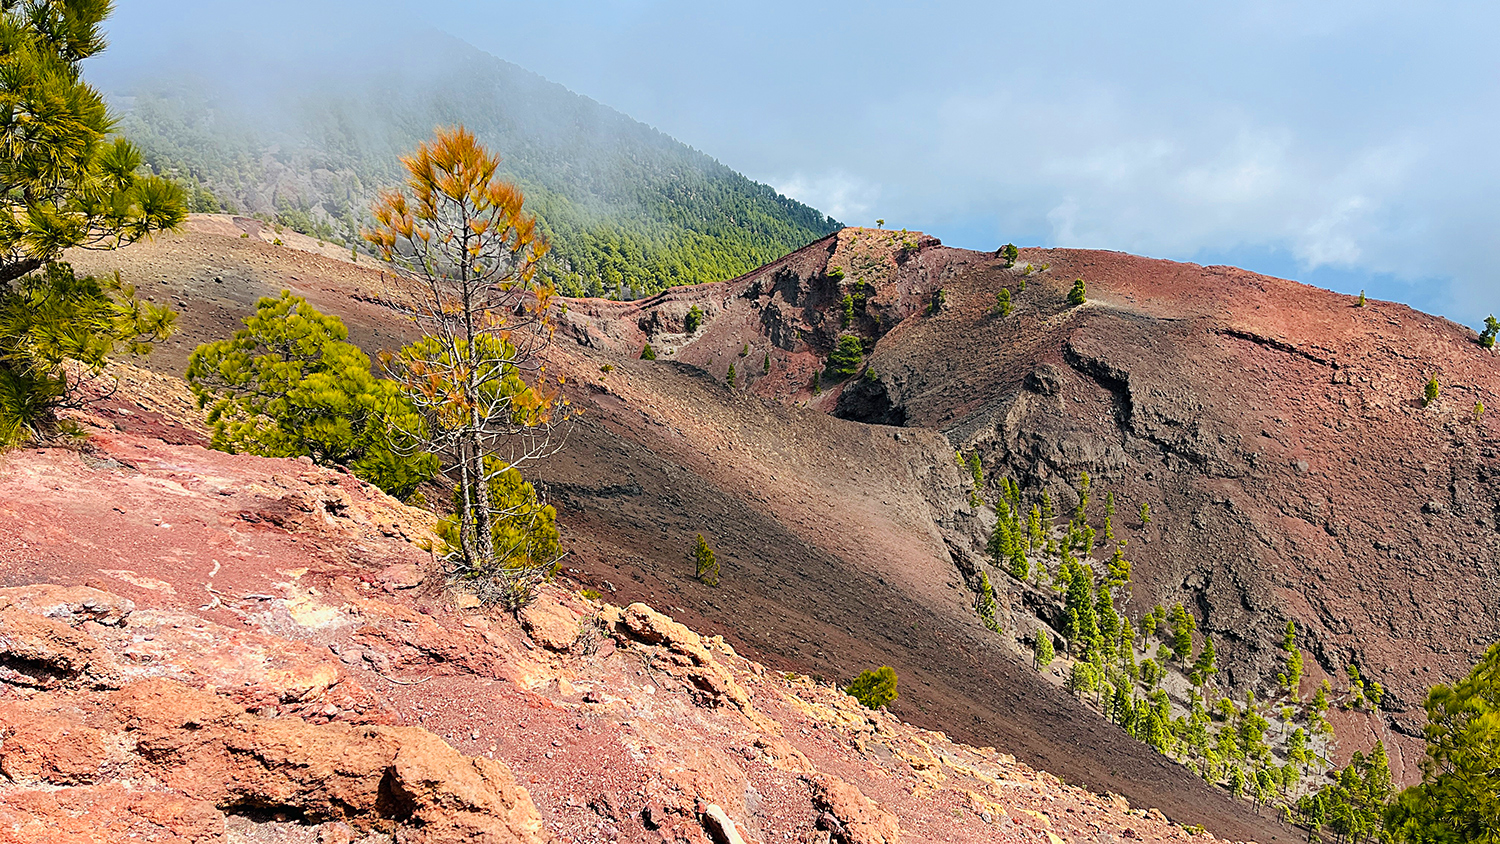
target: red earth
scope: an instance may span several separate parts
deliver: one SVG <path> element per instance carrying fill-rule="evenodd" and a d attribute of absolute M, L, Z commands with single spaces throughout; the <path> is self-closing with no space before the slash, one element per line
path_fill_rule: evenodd
<path fill-rule="evenodd" d="M 1017 267 L 919 235 L 848 229 L 739 280 L 672 291 L 640 302 L 571 301 L 550 357 L 584 411 L 560 456 L 530 469 L 559 507 L 571 575 L 621 603 L 641 599 L 779 669 L 845 681 L 864 668 L 890 663 L 903 679 L 899 715 L 975 745 L 995 745 L 1031 764 L 1232 837 L 1289 840 L 1298 833 L 1211 788 L 1099 719 L 1025 665 L 1015 645 L 1040 631 L 1026 591 L 992 568 L 1009 636 L 994 636 L 977 622 L 969 589 L 984 564 L 985 511 L 971 508 L 953 449 L 982 455 L 992 501 L 999 478 L 1014 478 L 1028 497 L 1048 491 L 1066 511 L 1080 470 L 1117 496 L 1135 570 L 1130 614 L 1182 600 L 1216 641 L 1230 686 L 1266 688 L 1278 668 L 1280 631 L 1296 620 L 1310 668 L 1305 685 L 1331 675 L 1338 693 L 1350 662 L 1388 689 L 1382 714 L 1339 714 L 1342 755 L 1384 739 L 1402 779 L 1413 778 L 1425 687 L 1460 676 L 1496 634 L 1494 435 L 1473 404 L 1500 388 L 1493 359 L 1468 329 L 1388 303 L 1368 303 L 1253 273 L 1080 250 L 1023 250 Z M 178 307 L 184 331 L 148 361 L 161 372 L 179 373 L 196 343 L 229 335 L 257 297 L 288 288 L 347 321 L 352 339 L 371 351 L 395 346 L 412 332 L 376 302 L 381 269 L 203 230 L 77 261 L 87 271 L 118 269 L 148 295 Z M 838 334 L 847 330 L 867 341 L 866 371 L 846 384 L 811 385 Z M 686 553 L 700 531 L 720 550 L 725 584 L 713 590 L 694 581 Z M 1088 303 L 1068 308 L 1064 295 L 1076 277 L 1087 279 Z M 1017 310 L 1003 319 L 993 309 L 998 289 L 1010 288 Z M 1422 408 L 1419 390 L 1436 373 L 1443 398 Z M 687 336 L 682 321 L 694 304 L 706 314 L 703 327 Z M 847 328 L 841 315 L 844 294 L 861 300 Z M 655 363 L 637 359 L 646 341 L 660 352 Z M 1149 502 L 1152 523 L 1128 516 Z"/>

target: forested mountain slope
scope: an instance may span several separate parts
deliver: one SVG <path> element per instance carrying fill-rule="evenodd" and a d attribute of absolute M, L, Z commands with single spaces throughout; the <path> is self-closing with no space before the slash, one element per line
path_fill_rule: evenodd
<path fill-rule="evenodd" d="M 564 293 L 632 297 L 679 285 L 721 280 L 756 268 L 835 230 L 839 223 L 604 105 L 447 36 L 429 32 L 395 57 L 372 51 L 331 72 L 298 75 L 292 68 L 265 84 L 215 82 L 212 74 L 186 82 L 142 75 L 114 83 L 112 94 L 123 134 L 142 146 L 148 164 L 193 186 L 195 210 L 255 214 L 323 239 L 353 244 L 374 193 L 401 179 L 399 158 L 431 135 L 434 126 L 463 124 L 503 157 L 502 169 L 525 189 L 528 208 L 540 216 L 554 246 L 549 271 Z"/>

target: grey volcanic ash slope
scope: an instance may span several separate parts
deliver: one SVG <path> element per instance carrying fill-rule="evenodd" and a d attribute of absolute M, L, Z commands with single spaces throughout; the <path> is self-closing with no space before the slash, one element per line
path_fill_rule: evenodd
<path fill-rule="evenodd" d="M 1398 730 L 1415 736 L 1427 686 L 1458 677 L 1500 633 L 1498 445 L 1493 421 L 1474 412 L 1478 401 L 1493 408 L 1500 393 L 1500 365 L 1468 329 L 1396 304 L 1368 302 L 1227 267 L 1204 267 L 1084 250 L 1024 250 L 1014 269 L 990 254 L 945 248 L 921 236 L 846 230 L 741 280 L 613 309 L 639 318 L 617 339 L 576 313 L 581 342 L 622 345 L 653 340 L 722 379 L 730 362 L 749 360 L 749 392 L 805 401 L 843 417 L 941 431 L 957 449 L 980 452 L 990 483 L 1011 476 L 1028 492 L 1050 491 L 1066 512 L 1080 471 L 1092 474 L 1096 492 L 1116 491 L 1135 569 L 1133 616 L 1156 603 L 1185 602 L 1217 642 L 1235 686 L 1273 680 L 1281 657 L 1276 647 L 1288 618 L 1304 631 L 1303 644 L 1335 681 L 1350 662 L 1390 691 L 1384 704 Z M 875 341 L 864 375 L 815 397 L 807 386 L 842 329 Z M 709 326 L 693 339 L 669 333 L 692 300 L 710 313 Z M 841 328 L 842 293 L 868 294 L 847 329 Z M 1088 302 L 1069 308 L 1065 295 L 1076 278 L 1086 279 Z M 1016 310 L 1003 319 L 993 306 L 1002 286 L 1012 292 Z M 1443 387 L 1439 401 L 1424 407 L 1422 389 L 1431 376 Z M 1143 502 L 1152 508 L 1149 527 L 1134 516 Z M 930 315 L 925 309 L 941 287 L 943 306 Z M 769 351 L 773 371 L 760 376 L 763 347 Z M 1046 271 L 1025 274 L 1027 264 L 1049 265 Z"/>

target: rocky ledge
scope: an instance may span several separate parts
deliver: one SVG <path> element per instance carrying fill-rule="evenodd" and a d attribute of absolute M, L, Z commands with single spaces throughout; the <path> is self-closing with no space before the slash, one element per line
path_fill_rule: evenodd
<path fill-rule="evenodd" d="M 982 841 L 1093 842 L 1199 838 L 1158 813 L 1069 786 L 989 748 L 970 748 L 864 707 L 828 683 L 766 669 L 640 603 L 620 608 L 571 590 L 564 575 L 517 617 L 465 605 L 444 591 L 426 546 L 430 519 L 348 476 L 293 461 L 227 455 L 165 441 L 100 414 L 84 449 L 30 449 L 0 458 L 0 842 L 401 842 L 815 842 Z"/>

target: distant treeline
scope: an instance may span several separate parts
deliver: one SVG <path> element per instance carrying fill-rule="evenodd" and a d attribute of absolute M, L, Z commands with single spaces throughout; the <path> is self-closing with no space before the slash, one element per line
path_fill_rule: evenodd
<path fill-rule="evenodd" d="M 187 185 L 194 211 L 250 214 L 332 242 L 355 245 L 374 194 L 400 180 L 398 158 L 439 125 L 464 124 L 502 156 L 505 174 L 525 189 L 528 208 L 539 216 L 553 246 L 547 274 L 565 294 L 635 298 L 677 285 L 722 280 L 755 268 L 837 230 L 841 224 L 626 116 L 494 57 L 463 47 L 440 68 L 296 92 L 251 106 L 246 97 L 183 87 L 181 83 L 142 84 L 115 102 L 122 133 L 141 146 L 150 168 Z"/>

